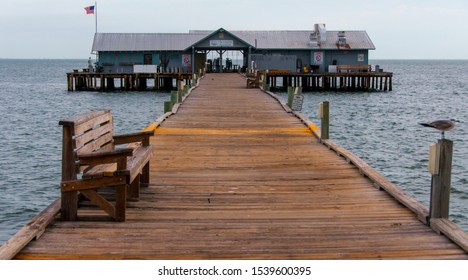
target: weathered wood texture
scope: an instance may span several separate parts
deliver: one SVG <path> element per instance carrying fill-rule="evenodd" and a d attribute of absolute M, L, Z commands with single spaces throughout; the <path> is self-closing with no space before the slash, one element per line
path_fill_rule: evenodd
<path fill-rule="evenodd" d="M 210 74 L 179 108 L 177 113 L 164 121 L 152 139 L 154 151 L 150 166 L 151 174 L 150 186 L 142 190 L 140 201 L 127 203 L 127 221 L 122 223 L 81 221 L 77 222 L 54 221 L 40 239 L 32 242 L 15 256 L 19 259 L 282 259 L 467 259 L 468 255 L 444 235 L 439 235 L 418 220 L 415 214 L 384 191 L 374 187 L 374 182 L 362 175 L 359 169 L 322 144 L 298 118 L 284 111 L 276 100 L 257 89 L 245 89 L 245 79 L 235 74 Z"/>
<path fill-rule="evenodd" d="M 62 120 L 58 123 L 63 126 L 61 201 L 61 215 L 63 220 L 73 221 L 78 218 L 79 195 L 82 195 L 117 221 L 125 221 L 127 192 L 126 186 L 132 199 L 139 199 L 140 182 L 148 186 L 149 173 L 139 177 L 143 170 L 149 171 L 149 163 L 152 153 L 149 137 L 155 132 L 148 131 L 123 135 L 114 135 L 114 132 L 110 110 L 99 110 Z M 113 187 L 116 191 L 112 202 L 100 194 L 99 189 Z M 128 144 L 126 148 L 117 148 L 117 145 Z"/>

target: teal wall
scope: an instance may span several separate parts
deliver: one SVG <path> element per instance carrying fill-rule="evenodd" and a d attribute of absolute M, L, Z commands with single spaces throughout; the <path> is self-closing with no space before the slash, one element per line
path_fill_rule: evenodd
<path fill-rule="evenodd" d="M 323 68 L 324 71 L 328 71 L 328 66 L 336 62 L 336 65 L 369 65 L 369 54 L 368 50 L 330 50 L 325 52 Z"/>
<path fill-rule="evenodd" d="M 133 73 L 133 65 L 138 64 L 144 64 L 144 58 L 146 54 L 152 55 L 152 65 L 159 65 L 159 60 L 160 60 L 158 52 L 99 52 L 98 59 L 98 67 L 102 67 L 103 72 L 122 73 Z"/>

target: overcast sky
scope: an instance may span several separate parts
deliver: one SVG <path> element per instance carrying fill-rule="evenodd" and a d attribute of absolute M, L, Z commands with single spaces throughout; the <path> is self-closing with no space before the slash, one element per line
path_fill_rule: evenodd
<path fill-rule="evenodd" d="M 187 32 L 191 30 L 215 30 L 221 28 L 228 30 L 312 30 L 315 23 L 325 23 L 328 30 L 366 30 L 377 49 L 370 54 L 371 59 L 468 59 L 468 0 L 416 0 L 412 1 L 394 0 L 390 1 L 372 0 L 341 0 L 327 1 L 305 0 L 229 0 L 200 0 L 196 1 L 180 0 L 98 0 L 97 4 L 98 18 L 98 32 L 162 32 Z M 0 19 L 0 58 L 87 58 L 90 53 L 95 27 L 95 16 L 86 14 L 84 7 L 95 4 L 92 0 L 1 0 Z"/>

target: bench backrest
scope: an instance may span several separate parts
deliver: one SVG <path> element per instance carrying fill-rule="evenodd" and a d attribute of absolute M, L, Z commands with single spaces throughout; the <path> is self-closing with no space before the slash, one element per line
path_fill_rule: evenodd
<path fill-rule="evenodd" d="M 114 143 L 113 139 L 114 133 L 113 129 L 112 116 L 110 110 L 106 109 L 106 110 L 95 111 L 62 120 L 58 123 L 63 126 L 62 159 L 62 180 L 77 180 L 77 175 L 80 171 L 80 166 L 78 160 L 78 155 L 85 154 L 97 151 L 109 151 L 114 149 Z"/>

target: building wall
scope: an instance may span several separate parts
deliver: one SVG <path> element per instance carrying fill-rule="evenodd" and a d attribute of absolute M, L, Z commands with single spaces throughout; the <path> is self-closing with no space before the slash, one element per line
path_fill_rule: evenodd
<path fill-rule="evenodd" d="M 253 52 L 250 57 L 251 61 L 255 61 L 256 69 L 281 70 L 288 70 L 293 72 L 302 71 L 304 66 L 317 72 L 328 72 L 328 65 L 356 65 L 369 63 L 369 54 L 368 50 L 258 50 Z M 193 61 L 192 54 L 174 51 L 155 51 L 149 52 L 99 52 L 98 61 L 98 66 L 104 73 L 133 73 L 133 65 L 138 64 L 145 64 L 145 55 L 150 55 L 151 59 L 146 64 L 156 65 L 161 67 L 163 71 L 172 71 L 179 69 L 184 72 L 191 72 L 193 62 L 196 68 L 197 63 L 201 65 L 200 58 Z"/>
<path fill-rule="evenodd" d="M 365 65 L 369 64 L 369 59 L 368 50 L 329 50 L 331 51 L 326 51 L 324 61 L 324 70 L 328 72 L 328 65 Z"/>
<path fill-rule="evenodd" d="M 182 52 L 165 52 L 149 51 L 147 52 L 99 52 L 98 61 L 97 65 L 104 73 L 133 73 L 133 65 L 140 65 L 145 64 L 145 55 L 151 55 L 150 60 L 146 64 L 156 65 L 161 67 L 165 66 L 166 69 L 171 68 L 182 68 L 183 64 L 182 59 Z M 189 71 L 192 69 L 186 69 Z"/>
<path fill-rule="evenodd" d="M 368 64 L 369 59 L 368 54 L 368 50 L 316 50 L 265 50 L 252 53 L 251 60 L 255 61 L 257 69 L 267 69 L 288 70 L 294 72 L 303 71 L 305 65 L 306 67 L 320 73 L 327 72 L 329 65 L 353 65 Z"/>
<path fill-rule="evenodd" d="M 255 61 L 256 67 L 257 69 L 280 70 L 288 70 L 292 72 L 296 72 L 301 70 L 304 66 L 309 65 L 310 57 L 310 51 L 294 50 L 264 50 L 254 52 L 251 56 L 251 60 Z"/>

